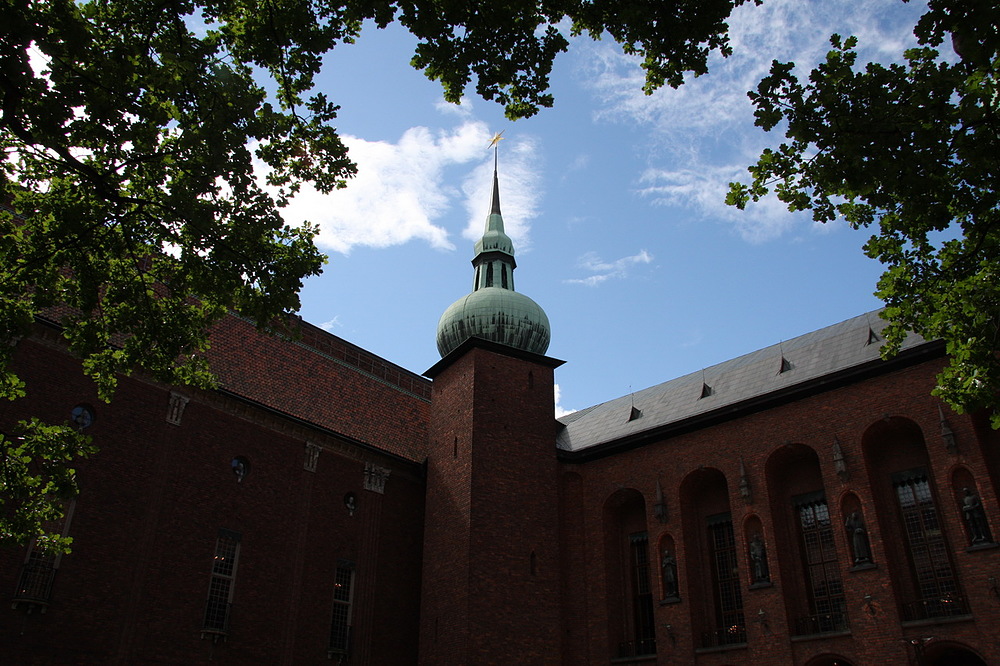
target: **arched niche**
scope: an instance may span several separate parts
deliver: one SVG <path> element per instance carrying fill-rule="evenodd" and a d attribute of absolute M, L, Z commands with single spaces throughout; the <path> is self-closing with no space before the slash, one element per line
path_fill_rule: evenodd
<path fill-rule="evenodd" d="M 975 550 L 995 547 L 992 529 L 989 523 L 988 514 L 983 506 L 981 493 L 977 483 L 970 470 L 963 466 L 958 466 L 951 473 L 951 489 L 955 505 L 965 530 L 965 544 L 969 550 Z"/>
<path fill-rule="evenodd" d="M 793 635 L 804 636 L 844 631 L 847 627 L 846 603 L 841 577 L 843 553 L 838 547 L 837 526 L 839 519 L 827 496 L 819 456 L 815 450 L 805 444 L 789 443 L 773 451 L 766 462 L 765 470 L 775 542 L 778 546 L 777 566 L 783 587 L 788 626 Z"/>
<path fill-rule="evenodd" d="M 729 485 L 724 474 L 716 468 L 700 468 L 686 475 L 680 486 L 680 499 L 685 558 L 686 590 L 690 605 L 694 645 L 701 647 L 714 647 L 745 643 L 746 636 L 741 577 L 745 580 L 746 572 L 740 573 L 744 563 L 737 548 L 729 498 Z"/>
<path fill-rule="evenodd" d="M 862 436 L 862 446 L 886 565 L 889 569 L 901 621 L 918 621 L 966 615 L 967 607 L 952 560 L 945 514 L 942 510 L 941 490 L 930 463 L 923 431 L 912 421 L 902 417 L 887 417 L 871 425 Z M 950 499 L 950 491 L 944 486 L 944 496 Z"/>
<path fill-rule="evenodd" d="M 847 492 L 842 496 L 840 504 L 840 516 L 848 547 L 848 563 L 852 572 L 866 569 L 875 568 L 875 559 L 872 547 L 872 537 L 870 531 L 870 519 L 866 514 L 859 498 L 853 492 Z"/>
<path fill-rule="evenodd" d="M 766 537 L 761 519 L 755 514 L 750 514 L 744 519 L 742 528 L 743 542 L 746 546 L 744 551 L 745 569 L 748 573 L 749 589 L 755 589 L 771 586 L 771 540 Z"/>
<path fill-rule="evenodd" d="M 658 556 L 661 604 L 680 603 L 680 569 L 677 557 L 677 552 L 673 537 L 666 533 L 660 537 L 656 554 Z"/>
<path fill-rule="evenodd" d="M 653 614 L 653 589 L 646 517 L 646 503 L 642 494 L 633 488 L 622 488 L 613 493 L 605 502 L 603 512 L 605 564 L 607 586 L 608 632 L 612 659 L 655 654 L 655 626 Z"/>

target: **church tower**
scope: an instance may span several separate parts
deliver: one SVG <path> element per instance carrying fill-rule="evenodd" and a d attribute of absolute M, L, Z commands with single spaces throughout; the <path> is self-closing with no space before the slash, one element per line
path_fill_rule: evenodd
<path fill-rule="evenodd" d="M 549 664 L 560 661 L 558 500 L 553 370 L 563 362 L 544 356 L 551 335 L 545 313 L 533 300 L 514 290 L 514 247 L 504 231 L 497 175 L 495 167 L 491 207 L 483 237 L 475 244 L 473 291 L 447 308 L 438 325 L 437 344 L 443 359 L 425 373 L 434 380 L 429 436 L 420 641 L 421 664 L 483 664 L 492 663 Z"/>

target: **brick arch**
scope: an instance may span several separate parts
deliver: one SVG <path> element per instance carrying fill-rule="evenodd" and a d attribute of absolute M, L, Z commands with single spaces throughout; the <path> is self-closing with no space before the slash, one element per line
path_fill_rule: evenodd
<path fill-rule="evenodd" d="M 603 508 L 604 551 L 609 645 L 611 658 L 655 654 L 655 640 L 653 626 L 653 595 L 645 497 L 634 488 L 621 488 L 613 493 L 605 500 Z"/>
<path fill-rule="evenodd" d="M 922 620 L 965 614 L 965 604 L 951 553 L 949 521 L 955 515 L 941 499 L 950 500 L 949 479 L 936 479 L 922 430 L 912 420 L 899 416 L 886 417 L 868 426 L 862 436 L 861 445 L 872 496 L 872 505 L 884 553 L 884 563 L 888 568 L 901 621 Z"/>
<path fill-rule="evenodd" d="M 884 418 L 871 424 L 864 432 L 861 439 L 863 454 L 867 468 L 887 468 L 904 469 L 915 466 L 929 464 L 924 434 L 920 427 L 913 421 L 904 417 L 894 416 Z"/>
<path fill-rule="evenodd" d="M 845 544 L 840 533 L 836 498 L 828 496 L 818 452 L 802 443 L 789 443 L 773 451 L 766 461 L 765 472 L 774 537 L 774 551 L 780 555 L 774 563 L 783 588 L 787 623 L 793 635 L 803 636 L 841 631 L 846 628 L 847 620 L 841 573 L 846 559 L 843 550 Z"/>
<path fill-rule="evenodd" d="M 742 588 L 748 579 L 742 558 L 735 551 L 721 556 L 715 539 L 720 529 L 725 529 L 727 514 L 729 535 L 733 535 L 729 485 L 725 474 L 717 468 L 703 467 L 688 473 L 680 484 L 679 492 L 681 509 L 684 559 L 683 566 L 686 593 L 690 604 L 692 639 L 697 647 L 710 647 L 745 642 L 745 620 L 742 609 Z M 720 602 L 720 588 L 725 588 L 725 598 L 737 601 L 738 610 L 732 612 Z M 737 574 L 733 580 L 720 580 L 720 562 L 729 567 L 729 575 Z M 725 627 L 735 628 L 728 635 L 722 631 Z M 719 557 L 732 559 L 731 566 Z M 714 590 L 715 594 L 707 594 L 707 590 Z"/>
<path fill-rule="evenodd" d="M 941 640 L 930 643 L 923 648 L 922 663 L 928 666 L 987 666 L 987 662 L 978 653 L 968 646 L 956 641 Z"/>
<path fill-rule="evenodd" d="M 804 666 L 854 666 L 854 662 L 851 661 L 843 656 L 832 653 L 824 653 L 813 657 L 806 662 Z"/>

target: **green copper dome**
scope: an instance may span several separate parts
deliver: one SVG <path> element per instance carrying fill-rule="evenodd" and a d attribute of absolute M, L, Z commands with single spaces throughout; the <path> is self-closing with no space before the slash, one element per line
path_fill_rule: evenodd
<path fill-rule="evenodd" d="M 512 242 L 504 231 L 499 199 L 498 179 L 495 169 L 491 210 L 487 220 L 484 235 L 475 245 L 476 255 L 472 262 L 475 269 L 473 292 L 452 304 L 440 318 L 437 330 L 437 346 L 442 358 L 470 338 L 476 337 L 542 355 L 546 352 L 550 341 L 550 326 L 546 314 L 532 299 L 514 290 L 513 272 L 516 267 Z"/>

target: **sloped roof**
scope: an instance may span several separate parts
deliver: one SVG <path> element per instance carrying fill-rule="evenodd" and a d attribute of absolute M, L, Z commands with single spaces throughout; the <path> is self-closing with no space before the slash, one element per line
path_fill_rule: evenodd
<path fill-rule="evenodd" d="M 557 438 L 558 450 L 575 452 L 624 439 L 639 436 L 643 433 L 772 394 L 789 390 L 833 374 L 879 361 L 886 322 L 874 311 L 669 381 L 659 385 L 558 418 L 563 427 Z M 919 336 L 912 334 L 904 342 L 901 350 L 913 349 L 927 343 Z"/>

